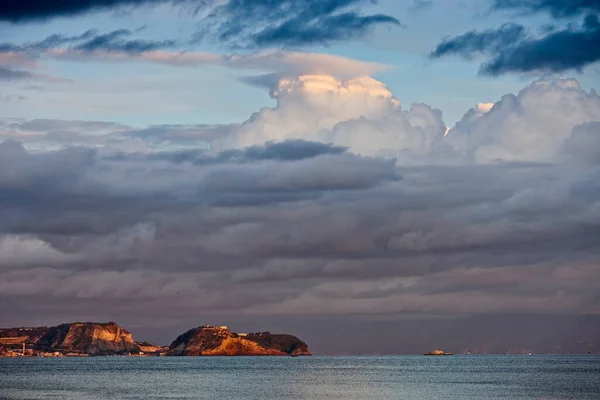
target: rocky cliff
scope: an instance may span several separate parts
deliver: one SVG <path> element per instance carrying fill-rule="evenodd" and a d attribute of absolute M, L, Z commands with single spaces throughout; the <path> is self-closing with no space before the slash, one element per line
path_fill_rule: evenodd
<path fill-rule="evenodd" d="M 48 332 L 39 339 L 35 345 L 36 349 L 44 351 L 56 351 L 76 353 L 83 353 L 93 355 L 111 355 L 116 354 L 139 353 L 141 349 L 135 343 L 130 333 L 113 322 L 105 323 L 74 323 L 64 324 L 49 328 Z"/>
<path fill-rule="evenodd" d="M 175 339 L 169 348 L 167 355 L 172 356 L 310 356 L 308 345 L 295 336 L 280 334 L 272 334 L 268 332 L 249 334 L 237 334 L 224 327 L 216 327 L 204 326 L 189 330 Z"/>

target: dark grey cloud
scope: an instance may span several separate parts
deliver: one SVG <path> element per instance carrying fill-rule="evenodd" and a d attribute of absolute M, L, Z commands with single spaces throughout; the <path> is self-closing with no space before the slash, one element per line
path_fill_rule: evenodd
<path fill-rule="evenodd" d="M 555 18 L 564 18 L 589 13 L 600 13 L 600 3 L 596 0 L 494 0 L 493 9 L 498 10 L 518 10 L 528 12 L 548 12 Z"/>
<path fill-rule="evenodd" d="M 223 4 L 210 0 L 97 0 L 52 2 L 44 0 L 37 0 L 25 6 L 18 2 L 11 0 L 0 5 L 0 19 L 16 23 L 48 19 L 61 16 L 70 16 L 90 12 L 107 10 L 125 6 L 133 7 L 165 3 L 184 5 L 194 13 L 207 9 L 210 15 L 201 22 L 202 27 L 196 36 L 196 41 L 208 37 L 231 47 L 245 47 L 300 46 L 317 43 L 321 44 L 347 40 L 364 36 L 371 27 L 384 24 L 401 25 L 397 19 L 389 15 L 380 14 L 364 15 L 360 13 L 361 6 L 370 0 L 229 0 Z M 132 43 L 125 47 L 126 51 L 136 51 L 155 48 L 159 43 L 142 42 Z M 57 42 L 67 39 L 56 34 Z M 169 40 L 161 45 L 173 45 Z"/>
<path fill-rule="evenodd" d="M 59 34 L 53 34 L 40 41 L 27 43 L 19 45 L 7 42 L 0 43 L 0 52 L 15 52 L 33 55 L 34 56 L 45 51 L 66 46 L 79 51 L 90 52 L 101 50 L 106 51 L 118 51 L 130 53 L 136 53 L 172 47 L 177 43 L 173 40 L 152 40 L 132 39 L 131 36 L 138 32 L 127 29 L 119 29 L 106 33 L 100 33 L 95 29 L 91 29 L 79 35 L 70 36 Z"/>
<path fill-rule="evenodd" d="M 492 57 L 481 66 L 480 73 L 493 76 L 507 73 L 546 72 L 561 72 L 571 70 L 579 70 L 600 60 L 600 24 L 598 15 L 588 14 L 580 28 L 570 27 L 560 30 L 554 30 L 540 37 L 535 37 L 529 34 L 524 26 L 513 24 L 506 24 L 496 30 L 472 31 L 456 37 L 444 40 L 430 53 L 430 57 L 437 58 L 447 55 L 455 54 L 468 59 L 472 58 L 477 53 L 488 55 Z"/>
<path fill-rule="evenodd" d="M 214 165 L 226 163 L 240 164 L 261 161 L 298 161 L 329 154 L 337 155 L 346 152 L 348 148 L 317 142 L 312 142 L 301 140 L 289 140 L 281 142 L 273 142 L 260 146 L 251 146 L 245 149 L 235 149 L 225 150 L 215 154 L 207 150 L 192 149 L 177 151 L 164 151 L 153 154 L 136 154 L 118 153 L 107 157 L 114 160 L 136 160 L 140 162 L 151 160 L 161 160 L 178 164 L 185 163 L 191 163 L 195 165 Z"/>
<path fill-rule="evenodd" d="M 519 41 L 512 47 L 507 48 L 489 61 L 481 68 L 484 74 L 497 75 L 509 72 L 526 72 L 538 70 L 544 71 L 559 72 L 570 70 L 579 70 L 588 65 L 600 61 L 600 24 L 596 15 L 587 15 L 582 29 L 572 29 L 558 30 L 538 39 L 530 39 Z"/>
<path fill-rule="evenodd" d="M 0 44 L 0 52 L 30 52 L 41 51 L 57 47 L 66 44 L 89 39 L 98 34 L 96 30 L 89 30 L 79 35 L 71 36 L 56 34 L 51 35 L 40 41 L 21 45 L 5 42 Z"/>
<path fill-rule="evenodd" d="M 6 67 L 0 66 L 0 81 L 29 80 L 36 78 L 36 74 L 32 73 L 28 71 L 14 69 Z"/>
<path fill-rule="evenodd" d="M 172 47 L 177 43 L 173 40 L 151 41 L 153 40 L 142 40 L 136 39 L 134 40 L 126 39 L 135 33 L 127 29 L 120 29 L 104 34 L 97 34 L 76 45 L 73 49 L 84 51 L 95 51 L 99 50 L 114 51 L 120 51 L 129 53 L 133 53 L 149 51 Z"/>
<path fill-rule="evenodd" d="M 509 47 L 514 46 L 514 44 L 525 37 L 527 32 L 526 27 L 516 24 L 510 23 L 502 25 L 499 29 L 490 29 L 482 31 L 471 31 L 455 37 L 447 39 L 438 44 L 436 48 L 430 53 L 430 57 L 437 58 L 448 55 L 456 54 L 465 58 L 471 58 L 476 53 L 485 53 L 492 54 L 500 52 Z"/>
<path fill-rule="evenodd" d="M 164 0 L 64 0 L 59 2 L 48 0 L 35 0 L 25 3 L 15 0 L 8 0 L 1 3 L 0 8 L 0 20 L 12 22 L 24 22 L 36 20 L 44 20 L 62 16 L 71 16 L 94 11 L 102 11 L 122 6 L 138 6 L 148 4 L 158 4 L 172 1 Z"/>
<path fill-rule="evenodd" d="M 370 27 L 384 24 L 401 25 L 395 17 L 383 14 L 365 15 L 360 14 L 360 6 L 366 1 L 362 0 L 286 0 L 275 1 L 265 0 L 231 0 L 215 8 L 204 22 L 209 25 L 198 32 L 197 37 L 202 39 L 208 36 L 233 47 L 270 47 L 274 46 L 293 47 L 314 44 L 326 44 L 336 41 L 341 41 L 364 36 Z M 240 20 L 248 23 L 240 24 Z"/>
<path fill-rule="evenodd" d="M 323 17 L 315 21 L 307 23 L 302 16 L 287 20 L 279 26 L 265 29 L 260 32 L 249 37 L 249 41 L 256 47 L 282 46 L 289 47 L 301 46 L 309 44 L 326 44 L 335 41 L 363 36 L 370 27 L 381 24 L 400 25 L 399 21 L 392 17 L 381 14 L 362 16 L 352 12 L 344 13 Z"/>

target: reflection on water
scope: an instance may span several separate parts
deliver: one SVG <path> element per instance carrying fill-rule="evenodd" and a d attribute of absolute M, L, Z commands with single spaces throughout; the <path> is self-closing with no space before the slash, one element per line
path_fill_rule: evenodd
<path fill-rule="evenodd" d="M 600 399 L 600 356 L 464 356 L 442 357 L 409 356 L 389 357 L 319 357 L 297 358 L 278 357 L 202 358 L 80 358 L 0 359 L 0 399 L 142 399 L 157 398 L 222 399 L 370 399 L 507 399 Z"/>

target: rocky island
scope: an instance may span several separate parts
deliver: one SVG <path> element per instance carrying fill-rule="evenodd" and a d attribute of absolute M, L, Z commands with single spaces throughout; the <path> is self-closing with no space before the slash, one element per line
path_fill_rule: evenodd
<path fill-rule="evenodd" d="M 306 344 L 295 336 L 283 334 L 272 334 L 268 332 L 244 334 L 232 332 L 224 326 L 214 326 L 206 325 L 188 331 L 176 338 L 174 342 L 169 346 L 168 356 L 311 356 Z"/>
<path fill-rule="evenodd" d="M 76 322 L 46 327 L 0 329 L 0 356 L 8 357 L 21 356 L 105 356 L 110 355 L 133 356 L 298 356 L 311 355 L 307 345 L 295 336 L 283 334 L 259 333 L 235 333 L 223 326 L 213 326 L 207 325 L 192 329 L 177 337 L 169 347 L 160 347 L 147 342 L 138 342 L 133 339 L 131 333 L 115 323 Z"/>
<path fill-rule="evenodd" d="M 454 353 L 446 352 L 438 349 L 434 350 L 435 351 L 425 353 L 422 355 L 431 356 L 450 356 Z"/>

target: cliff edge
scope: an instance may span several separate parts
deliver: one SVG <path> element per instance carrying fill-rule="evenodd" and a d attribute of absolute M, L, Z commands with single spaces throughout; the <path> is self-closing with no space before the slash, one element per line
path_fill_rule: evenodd
<path fill-rule="evenodd" d="M 113 322 L 105 323 L 93 323 L 89 322 L 81 323 L 80 322 L 63 324 L 48 328 L 45 334 L 39 338 L 35 344 L 35 349 L 48 352 L 57 351 L 68 353 L 77 353 L 93 355 L 111 355 L 133 353 L 138 353 L 141 351 L 138 345 L 134 342 L 131 334 L 120 326 Z"/>
<path fill-rule="evenodd" d="M 247 334 L 232 332 L 225 327 L 202 326 L 188 331 L 176 338 L 174 342 L 169 346 L 167 356 L 309 356 L 310 352 L 307 345 L 295 336 L 283 334 L 272 334 L 268 332 Z"/>

